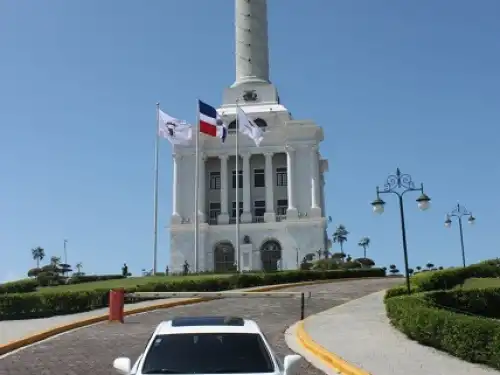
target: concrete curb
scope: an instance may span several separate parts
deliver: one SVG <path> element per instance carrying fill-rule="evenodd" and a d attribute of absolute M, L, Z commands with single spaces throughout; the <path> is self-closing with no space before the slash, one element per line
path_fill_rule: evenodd
<path fill-rule="evenodd" d="M 41 341 L 51 337 L 68 331 L 108 320 L 108 314 L 102 315 L 77 321 L 52 328 L 18 340 L 0 346 L 0 356 L 21 348 Z M 180 301 L 168 302 L 128 310 L 123 313 L 126 316 L 162 309 L 199 303 L 213 300 L 216 298 L 193 298 Z M 295 283 L 274 285 L 259 287 L 255 287 L 249 291 L 262 292 L 278 290 L 298 286 L 303 286 L 344 281 L 351 281 L 363 279 L 379 279 L 378 276 L 373 278 L 330 279 L 326 280 L 307 281 Z"/>
<path fill-rule="evenodd" d="M 343 375 L 371 375 L 370 373 L 355 366 L 349 363 L 337 355 L 328 351 L 312 339 L 305 330 L 304 321 L 297 322 L 296 335 L 298 343 L 315 356 L 322 360 L 326 365 Z"/>

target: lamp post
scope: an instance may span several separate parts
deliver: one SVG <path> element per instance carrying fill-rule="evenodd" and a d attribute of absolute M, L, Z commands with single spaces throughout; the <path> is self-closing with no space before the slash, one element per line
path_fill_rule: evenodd
<path fill-rule="evenodd" d="M 373 212 L 380 214 L 384 213 L 384 207 L 385 203 L 380 196 L 382 194 L 394 194 L 398 196 L 400 211 L 401 227 L 403 246 L 406 284 L 408 294 L 412 293 L 411 292 L 408 259 L 405 220 L 404 213 L 403 198 L 406 193 L 411 192 L 420 192 L 421 194 L 416 200 L 419 209 L 423 211 L 428 209 L 430 206 L 430 199 L 424 192 L 423 183 L 417 188 L 410 175 L 401 173 L 398 167 L 395 174 L 388 177 L 382 191 L 377 185 L 376 190 L 376 199 L 371 203 L 373 207 Z"/>
<path fill-rule="evenodd" d="M 451 217 L 458 217 L 461 248 L 463 267 L 466 267 L 465 251 L 464 244 L 463 234 L 462 217 L 468 216 L 468 223 L 472 225 L 475 223 L 475 218 L 470 211 L 468 211 L 463 205 L 462 207 L 458 202 L 457 205 L 451 212 L 446 215 L 445 224 L 444 222 L 446 228 L 450 228 L 452 223 Z"/>

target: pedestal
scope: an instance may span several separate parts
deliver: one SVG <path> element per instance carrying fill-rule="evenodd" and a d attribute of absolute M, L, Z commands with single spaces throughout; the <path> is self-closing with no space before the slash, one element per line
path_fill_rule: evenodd
<path fill-rule="evenodd" d="M 321 209 L 322 208 L 316 207 L 312 207 L 310 211 L 310 217 L 316 218 L 320 218 L 322 214 Z"/>
<path fill-rule="evenodd" d="M 241 260 L 240 258 L 241 270 L 244 271 L 248 271 L 252 270 L 252 255 L 253 245 L 251 244 L 241 244 L 240 247 L 240 254 Z"/>
<path fill-rule="evenodd" d="M 264 221 L 267 222 L 275 222 L 276 220 L 276 216 L 274 212 L 272 212 L 266 213 L 268 212 L 264 213 Z"/>
<path fill-rule="evenodd" d="M 182 219 L 180 215 L 176 213 L 173 213 L 171 217 L 171 224 L 175 225 L 178 224 L 182 224 Z"/>
<path fill-rule="evenodd" d="M 218 225 L 225 225 L 229 224 L 229 215 L 226 213 L 222 213 L 220 214 L 219 214 L 217 219 L 218 223 Z"/>
<path fill-rule="evenodd" d="M 242 212 L 241 217 L 241 223 L 251 223 L 252 221 L 252 214 L 249 212 Z"/>
<path fill-rule="evenodd" d="M 286 216 L 287 214 L 286 220 L 298 220 L 298 210 L 295 208 L 288 208 L 287 211 Z"/>

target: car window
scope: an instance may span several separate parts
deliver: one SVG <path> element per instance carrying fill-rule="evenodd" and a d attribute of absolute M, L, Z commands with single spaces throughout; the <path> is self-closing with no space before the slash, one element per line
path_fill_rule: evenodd
<path fill-rule="evenodd" d="M 269 353 L 260 335 L 243 333 L 208 333 L 196 334 L 189 334 L 157 335 L 153 340 L 149 349 L 145 356 L 141 372 L 145 374 L 203 374 L 252 373 L 274 373 L 274 365 Z"/>

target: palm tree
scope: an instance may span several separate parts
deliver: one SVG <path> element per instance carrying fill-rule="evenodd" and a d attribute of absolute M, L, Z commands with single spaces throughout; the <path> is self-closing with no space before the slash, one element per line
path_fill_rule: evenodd
<path fill-rule="evenodd" d="M 36 247 L 36 248 L 31 249 L 33 259 L 37 262 L 37 268 L 41 267 L 40 266 L 40 263 L 43 259 L 45 257 L 45 253 L 44 249 L 40 247 Z"/>
<path fill-rule="evenodd" d="M 56 256 L 51 256 L 50 260 L 50 264 L 55 267 L 57 267 L 61 262 L 61 258 Z"/>
<path fill-rule="evenodd" d="M 349 233 L 346 229 L 344 225 L 340 224 L 337 228 L 333 234 L 333 242 L 335 243 L 339 243 L 340 245 L 342 255 L 343 254 L 345 254 L 343 250 L 343 244 L 347 241 L 347 237 Z"/>
<path fill-rule="evenodd" d="M 366 249 L 369 247 L 370 243 L 370 238 L 368 237 L 362 237 L 357 245 L 363 248 L 363 257 L 366 258 Z"/>
<path fill-rule="evenodd" d="M 75 267 L 77 270 L 78 274 L 81 274 L 81 270 L 83 267 L 83 266 L 82 262 L 80 262 L 76 264 Z"/>

